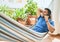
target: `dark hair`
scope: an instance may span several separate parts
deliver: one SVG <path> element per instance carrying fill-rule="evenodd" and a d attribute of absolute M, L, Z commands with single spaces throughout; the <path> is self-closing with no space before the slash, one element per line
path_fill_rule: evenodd
<path fill-rule="evenodd" d="M 44 9 L 47 10 L 48 10 L 48 14 L 46 14 L 50 17 L 48 18 L 51 19 L 51 10 L 47 8 Z"/>

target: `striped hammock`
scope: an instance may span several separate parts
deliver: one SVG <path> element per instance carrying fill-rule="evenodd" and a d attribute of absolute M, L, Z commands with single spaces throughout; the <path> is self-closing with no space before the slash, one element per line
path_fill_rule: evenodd
<path fill-rule="evenodd" d="M 24 25 L 21 24 L 9 17 L 4 14 L 0 14 L 0 41 L 3 40 L 14 42 L 40 42 L 42 39 L 47 33 L 46 33 L 43 35 L 39 35 L 41 34 L 43 33 L 40 33 L 36 32 L 31 29 L 29 29 L 29 28 L 24 26 Z"/>

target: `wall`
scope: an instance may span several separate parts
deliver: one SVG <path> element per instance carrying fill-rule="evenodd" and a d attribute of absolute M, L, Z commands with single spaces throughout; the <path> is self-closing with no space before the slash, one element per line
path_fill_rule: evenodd
<path fill-rule="evenodd" d="M 53 18 L 55 23 L 55 29 L 54 34 L 60 34 L 60 23 L 59 18 L 60 14 L 59 16 L 60 12 L 60 0 L 54 0 L 53 12 L 52 16 L 53 14 Z"/>

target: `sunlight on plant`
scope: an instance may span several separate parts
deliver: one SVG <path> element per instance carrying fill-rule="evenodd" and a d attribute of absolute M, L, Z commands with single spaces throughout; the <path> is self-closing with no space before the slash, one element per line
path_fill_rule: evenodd
<path fill-rule="evenodd" d="M 36 15 L 37 5 L 38 4 L 32 1 L 34 0 L 28 0 L 26 6 L 25 5 L 26 11 L 26 13 L 31 13 L 31 15 Z"/>
<path fill-rule="evenodd" d="M 14 13 L 13 9 L 11 9 L 5 5 L 1 6 L 0 7 L 0 12 L 5 14 L 11 17 L 13 17 L 12 14 Z"/>
<path fill-rule="evenodd" d="M 36 15 L 37 4 L 34 2 L 32 1 L 34 0 L 28 0 L 26 5 L 20 9 L 21 8 L 12 9 L 5 5 L 1 5 L 0 8 L 0 12 L 1 12 L 7 15 L 15 20 L 17 20 L 17 18 L 21 18 L 22 20 L 26 20 L 29 13 L 32 15 Z"/>

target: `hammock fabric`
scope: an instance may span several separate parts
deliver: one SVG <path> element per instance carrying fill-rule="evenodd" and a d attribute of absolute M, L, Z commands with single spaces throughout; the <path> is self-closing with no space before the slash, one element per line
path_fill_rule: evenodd
<path fill-rule="evenodd" d="M 41 34 L 40 36 L 40 33 L 36 32 L 31 29 L 30 29 L 27 27 L 26 27 L 23 25 L 12 19 L 4 14 L 0 14 L 0 40 L 4 40 L 14 42 L 39 42 L 43 39 L 42 38 L 48 33 L 44 33 L 45 35 L 41 35 L 43 36 L 41 37 L 40 38 Z"/>

